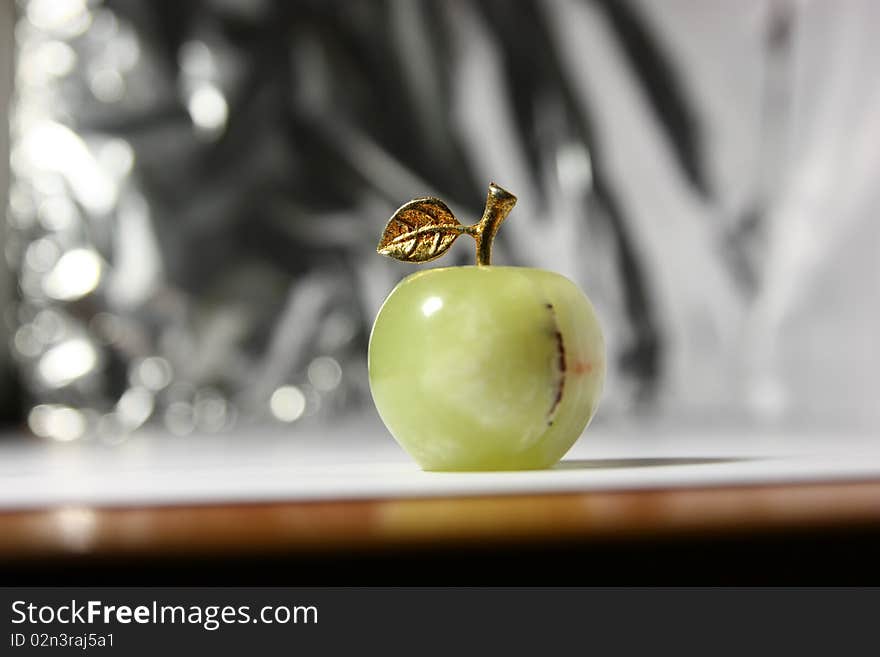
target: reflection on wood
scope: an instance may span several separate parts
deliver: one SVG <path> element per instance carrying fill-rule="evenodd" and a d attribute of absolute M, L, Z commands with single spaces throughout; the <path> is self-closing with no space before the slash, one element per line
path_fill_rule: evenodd
<path fill-rule="evenodd" d="M 6 561 L 80 554 L 100 556 L 147 555 L 181 555 L 194 556 L 325 551 L 329 553 L 405 548 L 480 545 L 505 545 L 573 541 L 589 543 L 603 540 L 747 534 L 764 531 L 880 526 L 880 481 L 858 483 L 814 484 L 545 495 L 326 502 L 103 509 L 76 507 L 0 514 L 0 558 Z"/>

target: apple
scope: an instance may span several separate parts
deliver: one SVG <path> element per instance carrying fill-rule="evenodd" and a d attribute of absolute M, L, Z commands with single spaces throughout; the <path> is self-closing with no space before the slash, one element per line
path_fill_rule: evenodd
<path fill-rule="evenodd" d="M 597 407 L 605 375 L 604 341 L 597 317 L 589 300 L 573 282 L 554 272 L 530 268 L 489 265 L 492 238 L 517 199 L 492 183 L 483 219 L 473 226 L 461 226 L 441 200 L 420 198 L 403 206 L 390 221 L 377 251 L 416 263 L 441 256 L 459 234 L 468 233 L 477 239 L 478 265 L 425 270 L 407 277 L 391 292 L 378 313 L 371 333 L 368 356 L 370 386 L 377 411 L 392 435 L 424 470 L 440 471 L 538 469 L 552 466 L 569 450 L 591 420 Z"/>

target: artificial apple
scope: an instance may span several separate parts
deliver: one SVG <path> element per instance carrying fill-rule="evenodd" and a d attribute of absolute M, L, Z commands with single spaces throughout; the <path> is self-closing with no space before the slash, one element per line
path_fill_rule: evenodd
<path fill-rule="evenodd" d="M 379 414 L 395 439 L 426 470 L 498 470 L 546 468 L 556 463 L 576 441 L 596 411 L 605 373 L 604 341 L 593 307 L 576 285 L 557 273 L 531 268 L 490 266 L 491 242 L 499 226 L 517 201 L 512 195 L 492 183 L 482 220 L 473 226 L 462 226 L 439 199 L 418 199 L 403 206 L 390 220 L 377 251 L 404 260 L 421 262 L 439 257 L 462 232 L 476 237 L 478 266 L 431 269 L 408 276 L 389 295 L 376 317 L 369 344 L 369 373 L 371 390 Z"/>

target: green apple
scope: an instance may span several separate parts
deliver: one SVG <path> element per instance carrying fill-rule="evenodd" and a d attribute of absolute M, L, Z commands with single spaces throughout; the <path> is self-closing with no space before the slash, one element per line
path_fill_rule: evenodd
<path fill-rule="evenodd" d="M 591 303 L 573 283 L 558 274 L 538 269 L 487 266 L 435 269 L 414 274 L 400 283 L 386 300 L 375 321 L 369 344 L 369 372 L 372 394 L 380 415 L 393 436 L 418 463 L 427 470 L 487 470 L 543 468 L 555 464 L 575 442 L 595 413 L 604 377 L 604 341 Z"/>
<path fill-rule="evenodd" d="M 380 416 L 396 440 L 425 470 L 444 471 L 533 469 L 551 467 L 571 448 L 596 412 L 605 374 L 604 339 L 592 304 L 574 283 L 559 274 L 539 269 L 480 265 L 426 270 L 407 277 L 391 292 L 379 312 L 370 337 L 368 361 L 371 391 Z M 407 238 L 421 223 L 405 217 L 409 232 L 398 230 L 392 238 L 414 251 Z M 430 210 L 432 225 L 436 228 L 438 213 Z"/>

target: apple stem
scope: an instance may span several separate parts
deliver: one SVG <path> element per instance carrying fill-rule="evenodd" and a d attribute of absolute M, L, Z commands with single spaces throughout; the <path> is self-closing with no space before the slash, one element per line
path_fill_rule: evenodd
<path fill-rule="evenodd" d="M 467 227 L 466 232 L 474 236 L 476 243 L 476 255 L 477 265 L 486 266 L 491 265 L 491 251 L 493 241 L 501 224 L 510 212 L 516 203 L 516 197 L 494 183 L 490 184 L 483 216 L 478 223 Z"/>

